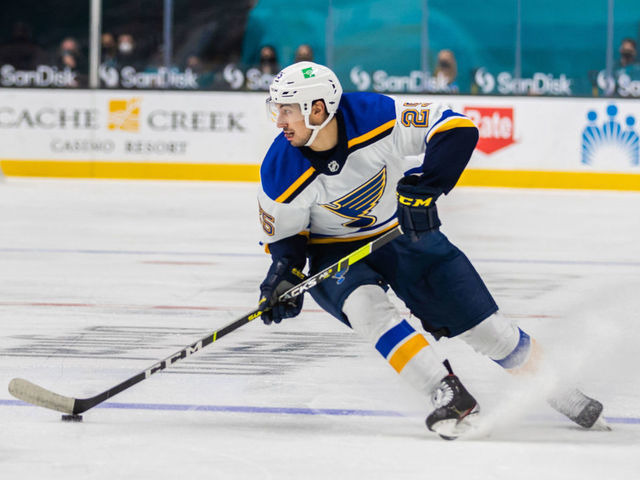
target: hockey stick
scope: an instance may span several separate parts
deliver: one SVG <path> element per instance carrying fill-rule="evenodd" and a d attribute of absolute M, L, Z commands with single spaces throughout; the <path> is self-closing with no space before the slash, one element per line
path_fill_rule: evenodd
<path fill-rule="evenodd" d="M 101 393 L 92 397 L 80 399 L 57 394 L 47 389 L 21 378 L 13 378 L 9 384 L 9 392 L 15 397 L 31 404 L 73 415 L 77 415 L 86 411 L 127 389 L 146 379 L 150 376 L 193 354 L 238 328 L 261 316 L 265 310 L 256 309 L 222 328 L 211 333 L 192 344 L 156 363 L 140 373 Z M 299 296 L 336 273 L 344 270 L 349 266 L 365 257 L 402 234 L 400 227 L 396 227 L 379 237 L 344 257 L 334 264 L 306 279 L 280 296 L 278 301 L 284 301 Z"/>

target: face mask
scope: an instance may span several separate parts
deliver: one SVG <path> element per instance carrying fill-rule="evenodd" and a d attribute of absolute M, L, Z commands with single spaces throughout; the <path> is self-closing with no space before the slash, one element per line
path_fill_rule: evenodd
<path fill-rule="evenodd" d="M 133 45 L 130 43 L 125 43 L 120 43 L 119 46 L 119 51 L 124 54 L 131 53 L 133 49 Z"/>
<path fill-rule="evenodd" d="M 630 61 L 632 60 L 634 56 L 633 53 L 628 51 L 625 51 L 621 53 L 621 58 L 625 60 L 626 61 Z"/>

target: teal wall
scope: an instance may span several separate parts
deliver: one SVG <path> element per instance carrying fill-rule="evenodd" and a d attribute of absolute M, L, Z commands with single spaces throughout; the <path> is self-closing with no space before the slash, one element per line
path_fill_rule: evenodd
<path fill-rule="evenodd" d="M 607 0 L 521 0 L 522 32 L 522 73 L 525 78 L 536 72 L 550 73 L 556 76 L 564 74 L 575 80 L 581 94 L 590 94 L 589 73 L 605 68 L 606 54 Z M 334 0 L 334 68 L 348 89 L 353 86 L 348 80 L 351 68 L 357 65 L 370 72 L 379 68 L 398 75 L 421 69 L 421 43 L 422 0 Z M 438 49 L 449 48 L 455 52 L 458 63 L 458 82 L 463 92 L 470 90 L 472 71 L 481 66 L 493 72 L 507 71 L 514 72 L 517 4 L 514 0 L 428 0 L 429 55 L 432 68 Z M 285 66 L 293 60 L 293 52 L 299 43 L 310 43 L 316 51 L 316 61 L 325 63 L 326 27 L 329 2 L 314 0 L 259 0 L 250 15 L 243 48 L 243 60 L 246 65 L 255 64 L 260 44 L 273 44 L 279 52 L 281 65 Z M 630 37 L 639 40 L 640 0 L 615 0 L 614 59 L 622 37 Z"/>

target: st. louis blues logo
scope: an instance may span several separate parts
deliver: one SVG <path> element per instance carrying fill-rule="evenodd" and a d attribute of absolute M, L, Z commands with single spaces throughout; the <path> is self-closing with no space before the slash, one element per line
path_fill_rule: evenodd
<path fill-rule="evenodd" d="M 349 270 L 349 266 L 347 266 L 347 268 L 334 274 L 332 277 L 336 280 L 336 285 L 340 285 L 344 282 L 346 274 L 347 274 Z"/>
<path fill-rule="evenodd" d="M 344 227 L 365 228 L 374 224 L 377 220 L 375 216 L 368 214 L 377 204 L 382 196 L 386 185 L 386 166 L 372 178 L 362 185 L 358 187 L 344 196 L 328 204 L 322 205 L 333 213 L 350 220 L 343 224 Z"/>
<path fill-rule="evenodd" d="M 592 110 L 587 113 L 588 124 L 584 129 L 582 135 L 582 163 L 586 165 L 592 165 L 596 163 L 609 167 L 613 166 L 612 162 L 616 157 L 623 158 L 626 165 L 638 166 L 640 162 L 639 155 L 639 134 L 634 130 L 635 118 L 630 115 L 625 118 L 626 129 L 616 118 L 619 109 L 614 105 L 608 105 L 606 112 L 609 118 L 603 121 L 601 125 L 596 125 L 598 114 Z"/>

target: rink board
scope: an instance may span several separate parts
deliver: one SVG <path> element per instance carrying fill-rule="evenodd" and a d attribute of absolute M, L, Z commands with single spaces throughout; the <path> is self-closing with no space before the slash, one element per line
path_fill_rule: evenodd
<path fill-rule="evenodd" d="M 7 176 L 90 178 L 258 181 L 259 165 L 278 129 L 266 116 L 263 93 L 190 92 L 71 91 L 7 89 L 0 92 L 0 141 L 3 145 L 0 166 Z M 412 105 L 407 108 L 423 109 L 428 102 L 438 101 L 468 115 L 479 127 L 480 141 L 460 184 L 479 186 L 640 190 L 638 102 L 619 99 L 583 99 L 526 97 L 426 96 L 401 97 Z"/>

